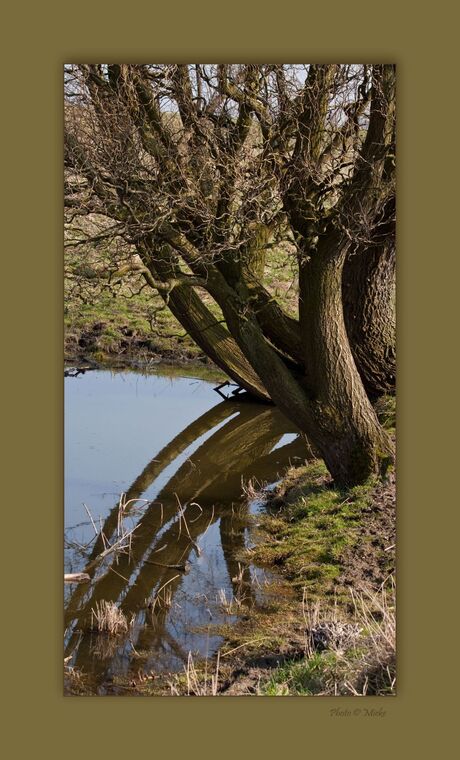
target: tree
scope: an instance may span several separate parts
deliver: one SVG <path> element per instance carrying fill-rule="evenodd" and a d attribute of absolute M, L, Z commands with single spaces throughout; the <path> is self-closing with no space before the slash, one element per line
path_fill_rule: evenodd
<path fill-rule="evenodd" d="M 99 224 L 87 237 L 113 247 L 112 276 L 138 272 L 161 294 L 170 309 L 201 348 L 240 385 L 258 397 L 271 400 L 309 436 L 338 483 L 358 483 L 381 473 L 393 456 L 392 443 L 376 418 L 369 396 L 388 389 L 394 375 L 394 320 L 395 68 L 391 65 L 158 65 L 67 65 L 66 70 L 66 206 L 73 224 L 85 216 Z M 297 265 L 299 300 L 298 316 L 285 313 L 263 279 L 267 256 L 274 247 Z M 201 293 L 206 292 L 219 307 L 220 319 L 205 305 Z"/>

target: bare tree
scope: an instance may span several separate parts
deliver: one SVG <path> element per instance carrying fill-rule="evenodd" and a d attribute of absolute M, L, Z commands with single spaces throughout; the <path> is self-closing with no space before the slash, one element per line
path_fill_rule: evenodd
<path fill-rule="evenodd" d="M 79 245 L 79 235 L 111 252 L 98 273 L 119 277 L 138 272 L 155 289 L 199 346 L 231 377 L 259 398 L 270 399 L 308 434 L 338 483 L 357 483 L 381 472 L 393 458 L 392 444 L 377 419 L 368 394 L 386 390 L 394 380 L 394 318 L 395 68 L 391 65 L 170 65 L 85 64 L 66 66 L 66 205 L 69 223 L 80 231 L 70 244 Z M 265 282 L 266 255 L 273 247 L 283 252 L 287 263 L 296 265 L 299 285 L 298 316 L 285 313 Z M 223 318 L 217 319 L 203 301 L 203 291 L 216 302 Z"/>

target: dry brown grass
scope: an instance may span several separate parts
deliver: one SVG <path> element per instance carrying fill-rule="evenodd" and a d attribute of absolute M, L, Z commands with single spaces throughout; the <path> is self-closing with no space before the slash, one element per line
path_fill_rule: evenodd
<path fill-rule="evenodd" d="M 396 620 L 395 595 L 395 584 L 393 576 L 389 585 L 383 587 L 377 592 L 366 590 L 356 594 L 352 594 L 354 605 L 355 618 L 360 626 L 365 641 L 361 668 L 357 675 L 356 684 L 348 684 L 351 693 L 363 695 L 370 693 L 375 694 L 396 694 Z"/>
<path fill-rule="evenodd" d="M 301 695 L 336 696 L 343 695 L 364 696 L 368 695 L 389 696 L 396 695 L 396 642 L 395 587 L 394 581 L 391 577 L 379 590 L 368 589 L 352 593 L 353 611 L 351 615 L 346 615 L 342 607 L 325 608 L 319 603 L 309 604 L 304 592 L 302 611 L 305 624 L 305 642 L 304 655 L 286 660 L 282 665 L 262 674 L 262 681 L 256 693 L 264 695 L 284 696 Z"/>
<path fill-rule="evenodd" d="M 225 589 L 222 588 L 218 590 L 217 599 L 219 606 L 226 614 L 230 615 L 234 615 L 238 614 L 241 610 L 241 608 L 245 600 L 245 598 L 240 595 L 231 594 L 230 597 L 227 597 L 227 593 Z"/>
<path fill-rule="evenodd" d="M 146 607 L 151 611 L 152 621 L 154 623 L 155 615 L 160 612 L 169 610 L 171 608 L 173 601 L 173 591 L 169 585 L 181 575 L 177 573 L 175 576 L 162 585 L 154 595 L 146 600 Z"/>
<path fill-rule="evenodd" d="M 396 674 L 395 670 L 396 656 L 396 632 L 395 583 L 393 575 L 377 591 L 368 588 L 358 592 L 350 591 L 353 603 L 353 615 L 345 620 L 335 607 L 335 613 L 324 618 L 318 603 L 311 607 L 306 604 L 305 593 L 303 605 L 307 636 L 306 653 L 307 658 L 316 656 L 319 652 L 332 652 L 335 656 L 334 664 L 329 673 L 325 669 L 325 687 L 324 694 L 342 694 L 347 693 L 357 696 L 364 696 L 368 694 L 389 695 L 395 694 Z"/>
<path fill-rule="evenodd" d="M 196 666 L 191 652 L 189 652 L 186 666 L 184 666 L 184 672 L 185 678 L 178 675 L 174 676 L 174 680 L 170 681 L 170 686 L 171 694 L 176 696 L 185 694 L 188 696 L 218 696 L 219 687 L 220 651 L 218 651 L 214 670 L 213 674 L 208 672 L 208 659 L 202 668 Z"/>
<path fill-rule="evenodd" d="M 128 620 L 122 611 L 117 606 L 114 602 L 102 600 L 96 603 L 96 607 L 91 610 L 91 628 L 101 633 L 104 632 L 111 635 L 115 635 L 128 632 L 131 626 L 132 622 L 128 622 Z"/>
<path fill-rule="evenodd" d="M 67 657 L 64 661 L 64 695 L 77 696 L 88 693 L 88 679 L 79 668 L 74 667 L 67 664 L 67 660 L 72 659 Z"/>

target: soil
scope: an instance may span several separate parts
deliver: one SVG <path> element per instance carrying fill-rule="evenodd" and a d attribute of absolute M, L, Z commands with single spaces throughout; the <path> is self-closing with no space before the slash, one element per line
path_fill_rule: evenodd
<path fill-rule="evenodd" d="M 116 340 L 111 343 L 103 340 L 105 323 L 96 323 L 83 329 L 78 334 L 67 332 L 65 338 L 64 355 L 66 363 L 91 363 L 96 364 L 115 363 L 119 366 L 141 367 L 163 362 L 179 365 L 191 363 L 206 365 L 212 365 L 211 360 L 197 350 L 195 346 L 182 345 L 178 338 L 174 343 L 170 340 L 168 346 L 145 335 L 137 335 L 127 326 L 120 329 L 120 333 Z"/>
<path fill-rule="evenodd" d="M 396 491 L 395 474 L 393 470 L 389 474 L 386 482 L 376 487 L 373 494 L 372 502 L 364 511 L 363 519 L 360 525 L 357 543 L 354 547 L 346 549 L 342 555 L 343 571 L 340 580 L 344 585 L 351 586 L 357 590 L 370 585 L 374 587 L 380 586 L 394 570 L 395 560 L 396 525 Z"/>

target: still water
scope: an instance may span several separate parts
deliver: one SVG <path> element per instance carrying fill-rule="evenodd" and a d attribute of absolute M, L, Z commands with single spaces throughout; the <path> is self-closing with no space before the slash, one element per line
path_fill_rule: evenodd
<path fill-rule="evenodd" d="M 214 383 L 188 377 L 128 372 L 93 371 L 65 379 L 65 573 L 87 572 L 91 579 L 88 583 L 65 585 L 65 655 L 70 665 L 79 667 L 100 689 L 115 676 L 147 671 L 166 672 L 182 670 L 190 651 L 194 657 L 212 655 L 223 642 L 215 627 L 235 620 L 235 610 L 262 602 L 267 574 L 241 559 L 251 540 L 247 515 L 262 508 L 255 500 L 247 507 L 242 485 L 254 478 L 258 483 L 274 483 L 289 465 L 306 459 L 306 443 L 292 424 L 275 408 L 246 401 L 222 401 L 213 389 Z M 114 602 L 130 623 L 128 631 L 111 637 L 96 630 L 94 612 L 102 601 Z"/>

